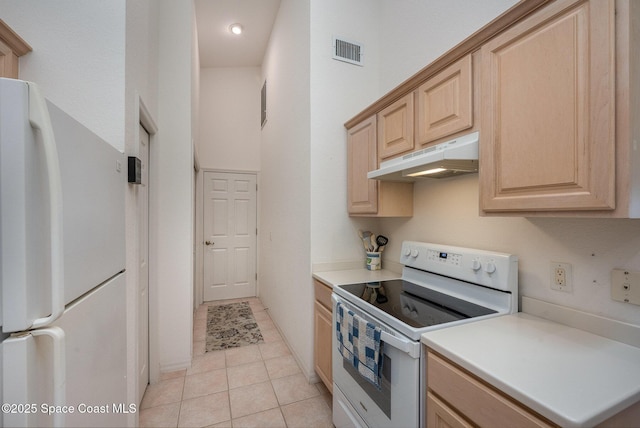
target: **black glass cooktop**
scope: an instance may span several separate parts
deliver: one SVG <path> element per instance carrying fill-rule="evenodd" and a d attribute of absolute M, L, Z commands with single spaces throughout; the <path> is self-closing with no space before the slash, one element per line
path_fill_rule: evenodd
<path fill-rule="evenodd" d="M 360 299 L 364 300 L 388 314 L 396 318 L 412 327 L 419 328 L 496 313 L 494 310 L 406 281 L 400 279 L 375 282 L 343 285 L 339 287 Z"/>

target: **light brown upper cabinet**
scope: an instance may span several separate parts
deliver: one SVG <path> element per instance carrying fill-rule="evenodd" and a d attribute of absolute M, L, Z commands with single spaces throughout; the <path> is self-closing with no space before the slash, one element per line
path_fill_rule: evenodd
<path fill-rule="evenodd" d="M 385 133 L 379 159 L 396 156 L 472 131 L 480 131 L 479 175 L 480 189 L 480 212 L 484 215 L 602 217 L 640 218 L 640 96 L 640 0 L 522 0 L 345 123 L 345 127 L 350 130 L 383 111 L 390 113 L 381 127 Z M 411 120 L 406 113 L 412 104 L 406 100 L 412 96 L 414 100 L 415 145 L 410 149 L 408 129 L 398 125 Z M 398 111 L 397 100 L 405 100 Z"/>
<path fill-rule="evenodd" d="M 17 79 L 19 70 L 19 57 L 31 51 L 31 47 L 7 25 L 4 21 L 0 20 L 0 77 L 11 78 Z"/>
<path fill-rule="evenodd" d="M 412 91 L 377 114 L 378 132 L 378 152 L 379 160 L 384 160 L 414 150 L 414 99 Z"/>
<path fill-rule="evenodd" d="M 413 215 L 413 183 L 384 182 L 367 178 L 367 173 L 376 169 L 378 164 L 377 149 L 376 115 L 374 115 L 347 129 L 347 179 L 348 211 L 351 216 L 394 217 L 409 217 Z"/>
<path fill-rule="evenodd" d="M 625 42 L 616 38 L 614 1 L 558 0 L 494 38 L 481 48 L 481 99 L 480 176 L 481 209 L 484 213 L 503 212 L 525 212 L 529 215 L 563 211 L 613 211 L 616 207 L 616 137 L 621 146 L 627 144 L 616 131 L 616 44 Z"/>
<path fill-rule="evenodd" d="M 418 102 L 416 119 L 419 145 L 423 145 L 472 127 L 473 119 L 472 56 L 468 55 L 420 85 L 417 91 Z"/>
<path fill-rule="evenodd" d="M 376 139 L 376 117 L 373 116 L 348 130 L 347 145 L 347 152 L 348 174 L 347 178 L 348 196 L 348 210 L 349 214 L 373 214 L 377 213 L 377 187 L 378 181 L 367 179 L 367 172 L 376 168 L 377 162 Z"/>

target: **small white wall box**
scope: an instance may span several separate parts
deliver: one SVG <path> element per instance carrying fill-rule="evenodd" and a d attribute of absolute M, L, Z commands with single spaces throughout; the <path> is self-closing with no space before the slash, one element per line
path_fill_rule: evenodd
<path fill-rule="evenodd" d="M 142 173 L 141 168 L 141 160 L 135 157 L 129 156 L 128 159 L 128 182 L 132 184 L 141 184 L 141 177 Z"/>

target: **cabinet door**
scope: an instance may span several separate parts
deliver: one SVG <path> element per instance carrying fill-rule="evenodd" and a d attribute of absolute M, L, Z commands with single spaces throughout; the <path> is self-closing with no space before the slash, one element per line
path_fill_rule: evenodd
<path fill-rule="evenodd" d="M 408 217 L 413 216 L 413 182 L 392 182 L 380 181 L 367 178 L 367 173 L 377 168 L 376 115 L 349 129 L 347 141 L 347 179 L 348 211 L 351 216 Z"/>
<path fill-rule="evenodd" d="M 414 100 L 413 93 L 409 93 L 400 99 L 384 109 L 377 114 L 378 130 L 378 149 L 379 159 L 382 160 L 396 156 L 414 149 Z"/>
<path fill-rule="evenodd" d="M 473 426 L 454 410 L 450 408 L 436 397 L 430 390 L 427 394 L 426 415 L 426 427 L 431 428 L 470 428 Z"/>
<path fill-rule="evenodd" d="M 615 208 L 615 164 L 614 9 L 614 1 L 559 0 L 488 42 L 481 50 L 482 111 L 480 149 L 481 208 L 484 212 L 517 211 L 608 210 Z"/>
<path fill-rule="evenodd" d="M 348 210 L 350 214 L 376 214 L 378 210 L 377 187 L 377 180 L 368 179 L 367 176 L 368 171 L 375 170 L 377 166 L 376 145 L 376 117 L 373 116 L 368 119 L 348 130 L 347 151 L 348 173 L 347 181 L 348 193 Z"/>
<path fill-rule="evenodd" d="M 427 382 L 428 390 L 450 406 L 449 410 L 439 409 L 439 418 L 445 420 L 461 419 L 462 414 L 466 420 L 472 421 L 474 426 L 499 427 L 532 427 L 547 428 L 554 425 L 506 395 L 445 358 L 429 350 L 427 350 Z M 459 426 L 452 422 L 446 422 L 454 426 Z M 427 407 L 427 417 L 428 419 L 430 410 Z"/>
<path fill-rule="evenodd" d="M 315 323 L 314 347 L 315 371 L 328 389 L 332 392 L 332 336 L 333 332 L 332 315 L 331 311 L 326 308 L 316 300 L 314 313 Z"/>
<path fill-rule="evenodd" d="M 419 144 L 425 144 L 469 128 L 473 126 L 472 55 L 468 55 L 447 68 L 423 84 L 418 89 L 418 109 L 417 120 Z"/>
<path fill-rule="evenodd" d="M 19 70 L 19 57 L 26 54 L 32 50 L 30 46 L 4 22 L 0 19 L 0 77 L 12 78 L 17 79 Z"/>
<path fill-rule="evenodd" d="M 18 58 L 8 46 L 0 40 L 0 77 L 12 78 L 17 79 L 18 77 Z"/>

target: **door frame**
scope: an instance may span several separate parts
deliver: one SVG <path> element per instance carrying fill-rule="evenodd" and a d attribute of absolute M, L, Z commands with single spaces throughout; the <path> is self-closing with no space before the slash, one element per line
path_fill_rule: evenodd
<path fill-rule="evenodd" d="M 148 316 L 148 334 L 149 384 L 157 383 L 160 377 L 158 347 L 158 303 L 157 288 L 152 286 L 157 283 L 156 265 L 157 257 L 157 208 L 157 198 L 154 189 L 157 182 L 157 174 L 154 167 L 157 163 L 157 154 L 153 148 L 156 143 L 158 128 L 156 123 L 141 97 L 138 97 L 138 118 L 135 128 L 136 154 L 138 152 L 139 130 L 139 125 L 145 128 L 149 136 L 149 157 L 148 166 L 149 172 L 148 211 L 148 282 L 148 297 L 149 301 Z M 138 384 L 137 367 L 138 358 L 137 345 L 138 341 L 137 333 L 134 342 L 135 356 L 133 366 L 135 366 L 135 396 L 138 397 Z M 137 280 L 134 292 L 135 296 L 132 303 L 135 308 L 136 315 L 139 307 L 138 296 L 139 285 Z M 138 329 L 137 315 L 135 320 L 135 333 Z M 136 236 L 137 238 L 139 225 L 136 221 Z M 139 265 L 139 261 L 136 255 L 136 270 Z M 139 279 L 137 269 L 135 278 Z"/>
<path fill-rule="evenodd" d="M 146 351 L 146 374 L 147 378 L 143 390 L 150 381 L 149 336 L 150 336 L 149 317 L 150 300 L 149 296 L 150 282 L 149 276 L 150 272 L 149 260 L 150 248 L 149 244 L 150 240 L 149 235 L 149 204 L 150 180 L 149 169 L 151 153 L 151 136 L 141 121 L 138 127 L 138 158 L 140 159 L 142 167 L 142 183 L 137 186 L 137 196 L 136 201 L 138 209 L 139 219 L 137 226 L 138 264 L 136 273 L 138 277 L 137 304 L 138 307 L 137 328 L 136 364 L 138 376 L 140 376 L 141 370 L 141 356 Z M 141 311 L 144 304 L 141 295 L 141 288 L 144 278 L 146 278 L 146 306 L 145 311 Z M 138 389 L 137 403 L 141 404 L 144 392 L 141 389 L 141 378 L 137 377 Z M 143 328 L 146 322 L 146 350 L 141 345 Z M 142 253 L 146 245 L 145 264 L 146 275 L 141 268 Z M 141 195 L 142 189 L 146 190 L 146 207 L 144 207 L 144 201 Z M 146 145 L 146 157 L 142 153 L 142 146 Z M 143 143 L 142 135 L 146 135 L 146 142 Z M 146 321 L 144 316 L 146 311 Z M 146 232 L 143 230 L 146 226 Z"/>
<path fill-rule="evenodd" d="M 196 234 L 197 238 L 196 247 L 196 267 L 197 275 L 194 276 L 196 293 L 195 298 L 194 313 L 198 306 L 204 302 L 204 236 L 204 175 L 208 172 L 216 173 L 239 174 L 251 174 L 256 176 L 256 181 L 258 189 L 256 196 L 256 205 L 257 213 L 256 224 L 259 232 L 260 230 L 260 175 L 258 171 L 250 170 L 239 170 L 208 168 L 200 168 L 197 173 L 196 190 L 197 195 L 196 202 Z M 256 281 L 256 295 L 259 295 L 260 286 L 258 269 L 259 265 L 260 249 L 260 234 L 256 235 L 256 273 L 258 273 Z"/>

